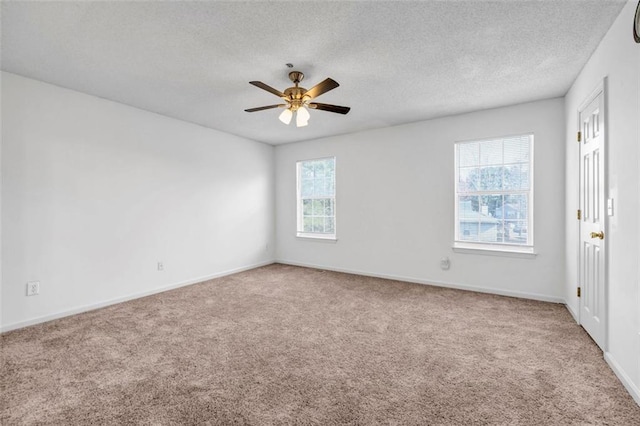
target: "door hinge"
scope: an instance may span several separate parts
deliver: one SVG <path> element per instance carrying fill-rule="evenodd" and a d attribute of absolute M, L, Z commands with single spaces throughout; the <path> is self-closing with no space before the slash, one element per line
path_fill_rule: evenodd
<path fill-rule="evenodd" d="M 577 287 L 577 297 L 580 298 L 581 296 L 581 287 Z"/>
<path fill-rule="evenodd" d="M 582 138 L 582 134 L 579 130 L 577 133 L 577 142 L 581 142 Z"/>
<path fill-rule="evenodd" d="M 579 208 L 577 211 L 577 219 L 580 220 L 581 220 L 581 211 Z"/>

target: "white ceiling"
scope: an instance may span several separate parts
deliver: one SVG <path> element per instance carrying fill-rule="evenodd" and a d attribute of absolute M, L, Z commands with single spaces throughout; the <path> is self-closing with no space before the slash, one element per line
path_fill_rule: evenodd
<path fill-rule="evenodd" d="M 576 76 L 622 8 L 625 0 L 473 1 L 262 2 L 2 2 L 2 70 L 15 73 L 259 141 L 275 144 L 299 141 L 564 95 Z M 318 98 L 318 102 L 351 106 L 348 116 L 312 110 L 308 127 L 286 126 L 276 119 L 281 109 L 247 113 L 243 109 L 279 103 L 276 96 L 247 84 L 256 79 L 283 91 L 289 85 L 287 62 L 306 74 L 303 86 L 308 88 L 330 76 L 342 86 Z"/>

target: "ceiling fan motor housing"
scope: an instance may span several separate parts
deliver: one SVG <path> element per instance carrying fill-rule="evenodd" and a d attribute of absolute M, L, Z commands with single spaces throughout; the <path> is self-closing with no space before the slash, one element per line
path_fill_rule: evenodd
<path fill-rule="evenodd" d="M 301 87 L 296 86 L 288 88 L 283 92 L 286 96 L 286 101 L 290 103 L 292 111 L 294 111 L 301 107 L 307 99 L 306 100 L 304 96 L 307 91 L 306 89 Z"/>

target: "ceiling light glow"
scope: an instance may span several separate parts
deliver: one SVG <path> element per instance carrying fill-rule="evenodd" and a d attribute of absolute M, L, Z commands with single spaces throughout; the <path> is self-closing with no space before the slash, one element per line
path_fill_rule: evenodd
<path fill-rule="evenodd" d="M 301 106 L 297 111 L 296 116 L 296 126 L 299 127 L 303 127 L 308 125 L 308 121 L 310 117 L 310 115 L 308 111 L 305 107 Z"/>
<path fill-rule="evenodd" d="M 287 108 L 279 115 L 279 120 L 283 123 L 287 125 L 291 122 L 293 115 L 293 111 L 292 113 L 291 109 Z"/>

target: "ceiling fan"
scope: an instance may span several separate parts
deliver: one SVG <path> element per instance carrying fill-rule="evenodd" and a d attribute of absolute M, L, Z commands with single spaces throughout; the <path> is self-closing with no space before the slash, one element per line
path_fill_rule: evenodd
<path fill-rule="evenodd" d="M 339 86 L 335 80 L 328 78 L 308 90 L 298 85 L 305 78 L 303 73 L 299 71 L 293 71 L 289 73 L 289 78 L 295 85 L 286 89 L 283 93 L 259 81 L 251 81 L 250 84 L 267 91 L 283 99 L 287 103 L 277 104 L 247 109 L 246 112 L 253 112 L 276 108 L 286 108 L 279 116 L 280 121 L 288 125 L 291 121 L 294 113 L 296 113 L 296 123 L 297 127 L 307 126 L 310 115 L 307 108 L 332 112 L 342 114 L 346 114 L 350 111 L 350 107 L 327 104 L 310 101 L 323 94 Z"/>

